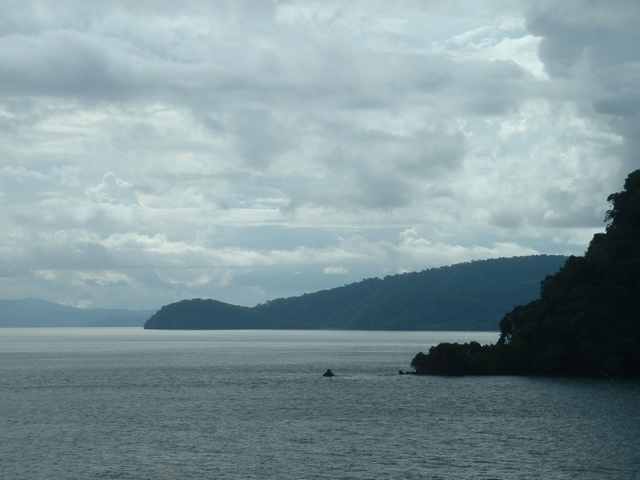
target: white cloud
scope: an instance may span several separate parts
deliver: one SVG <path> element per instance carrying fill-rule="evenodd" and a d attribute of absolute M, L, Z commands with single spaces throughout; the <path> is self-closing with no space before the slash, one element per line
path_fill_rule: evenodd
<path fill-rule="evenodd" d="M 77 288 L 83 286 L 96 286 L 100 287 L 117 285 L 122 286 L 133 286 L 133 281 L 131 277 L 120 272 L 114 271 L 103 270 L 95 272 L 87 271 L 80 271 L 74 272 L 74 278 L 72 281 L 72 285 Z"/>
<path fill-rule="evenodd" d="M 638 165 L 640 90 L 637 22 L 640 8 L 592 1 L 531 2 L 266 2 L 243 0 L 232 2 L 82 2 L 62 0 L 53 5 L 40 2 L 3 2 L 0 36 L 0 275 L 5 296 L 39 296 L 78 305 L 155 307 L 186 296 L 213 297 L 244 304 L 330 287 L 339 273 L 342 282 L 476 259 L 537 253 L 582 253 L 594 232 L 602 230 L 607 195 L 621 188 L 624 177 Z"/>
<path fill-rule="evenodd" d="M 123 204 L 132 204 L 137 203 L 137 197 L 132 188 L 131 184 L 116 177 L 113 172 L 109 172 L 102 177 L 102 182 L 95 187 L 91 187 L 87 188 L 86 193 L 93 202 L 100 203 Z"/>
<path fill-rule="evenodd" d="M 344 275 L 349 273 L 349 270 L 341 266 L 334 266 L 332 267 L 326 267 L 323 269 L 323 273 L 329 275 Z"/>

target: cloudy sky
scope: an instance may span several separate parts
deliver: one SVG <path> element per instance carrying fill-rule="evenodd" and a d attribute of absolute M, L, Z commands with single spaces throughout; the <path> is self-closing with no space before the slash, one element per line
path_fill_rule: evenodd
<path fill-rule="evenodd" d="M 537 254 L 583 254 L 594 232 L 603 231 L 608 194 L 621 190 L 625 176 L 640 166 L 640 2 L 624 1 L 332 1 L 220 0 L 57 1 L 0 0 L 0 298 L 35 297 L 81 307 L 155 308 L 185 298 L 210 298 L 250 306 L 275 298 L 301 294 L 361 280 L 479 259 Z"/>

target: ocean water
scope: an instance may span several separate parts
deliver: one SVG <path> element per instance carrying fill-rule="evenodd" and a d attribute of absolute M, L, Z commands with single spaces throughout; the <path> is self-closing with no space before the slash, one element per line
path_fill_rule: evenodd
<path fill-rule="evenodd" d="M 414 354 L 442 341 L 494 343 L 498 333 L 456 332 L 216 331 L 148 331 L 130 328 L 94 329 L 0 329 L 0 479 L 66 479 L 457 479 L 640 479 L 640 382 L 603 379 L 496 377 L 422 377 L 398 374 L 399 369 L 407 370 Z M 328 367 L 337 375 L 332 378 L 321 377 Z"/>

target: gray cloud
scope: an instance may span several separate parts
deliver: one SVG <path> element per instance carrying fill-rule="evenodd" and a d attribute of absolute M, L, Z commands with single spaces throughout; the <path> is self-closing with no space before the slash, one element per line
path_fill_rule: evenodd
<path fill-rule="evenodd" d="M 609 128 L 624 138 L 626 161 L 620 165 L 621 174 L 637 167 L 638 134 L 640 130 L 638 115 L 640 104 L 640 80 L 638 68 L 640 52 L 632 47 L 640 42 L 640 33 L 637 28 L 637 21 L 640 16 L 640 4 L 614 2 L 607 5 L 591 0 L 564 2 L 561 7 L 545 2 L 539 3 L 529 14 L 527 26 L 533 34 L 542 36 L 539 53 L 547 71 L 553 76 L 570 77 L 575 84 L 586 85 L 583 101 L 591 103 L 596 113 L 602 114 Z"/>
<path fill-rule="evenodd" d="M 188 296 L 213 297 L 247 305 L 370 277 L 482 258 L 536 253 L 582 253 L 594 232 L 602 230 L 607 194 L 620 189 L 625 175 L 638 166 L 638 35 L 639 6 L 600 2 L 461 2 L 457 3 L 257 1 L 86 2 L 65 0 L 55 3 L 3 1 L 0 28 L 0 283 L 7 297 L 34 296 L 80 305 L 152 308 Z"/>

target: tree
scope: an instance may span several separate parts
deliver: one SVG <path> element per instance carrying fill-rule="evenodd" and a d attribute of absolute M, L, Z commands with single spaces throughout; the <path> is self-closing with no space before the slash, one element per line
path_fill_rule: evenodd
<path fill-rule="evenodd" d="M 504 316 L 500 323 L 501 335 L 496 345 L 470 349 L 459 345 L 442 344 L 430 349 L 429 354 L 414 359 L 421 370 L 416 373 L 474 374 L 494 371 L 499 366 L 501 373 L 520 374 L 640 376 L 640 262 L 640 170 L 631 173 L 626 179 L 623 191 L 608 196 L 611 207 L 604 220 L 608 223 L 605 234 L 595 234 L 584 257 L 571 256 L 556 274 L 548 277 L 541 283 L 540 298 L 525 305 L 518 306 Z M 487 362 L 492 359 L 490 368 L 479 367 L 468 360 L 474 356 Z"/>

